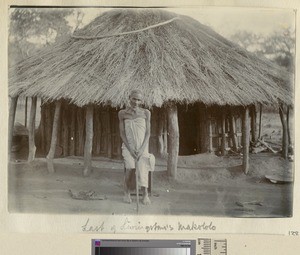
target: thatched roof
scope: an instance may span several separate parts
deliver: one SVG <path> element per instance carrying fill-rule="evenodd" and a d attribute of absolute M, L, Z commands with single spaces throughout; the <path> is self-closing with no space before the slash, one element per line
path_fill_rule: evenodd
<path fill-rule="evenodd" d="M 139 10 L 123 9 L 116 9 L 102 14 L 84 28 L 75 32 L 73 37 L 68 37 L 63 41 L 42 50 L 35 55 L 17 64 L 9 70 L 9 92 L 10 96 L 22 95 L 27 96 L 37 96 L 51 101 L 63 98 L 81 106 L 91 103 L 102 104 L 109 104 L 113 106 L 122 106 L 127 102 L 129 93 L 133 89 L 141 89 L 146 94 L 145 101 L 146 106 L 161 106 L 164 102 L 171 101 L 190 103 L 199 102 L 209 105 L 213 104 L 224 105 L 247 105 L 255 103 L 272 104 L 282 101 L 290 104 L 292 100 L 291 86 L 289 83 L 290 75 L 275 64 L 266 59 L 260 58 L 224 38 L 208 27 L 189 17 L 155 9 L 143 9 Z M 141 30 L 137 32 L 121 34 L 119 33 Z M 146 27 L 157 25 L 151 28 Z"/>

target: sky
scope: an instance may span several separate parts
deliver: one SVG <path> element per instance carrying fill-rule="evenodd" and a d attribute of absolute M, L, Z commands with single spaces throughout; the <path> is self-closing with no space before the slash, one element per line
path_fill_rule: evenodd
<path fill-rule="evenodd" d="M 273 9 L 251 8 L 215 7 L 201 7 L 197 8 L 193 7 L 194 8 L 166 8 L 166 10 L 180 14 L 187 15 L 212 28 L 217 32 L 228 38 L 238 30 L 242 30 L 260 34 L 269 35 L 276 31 L 279 31 L 288 28 L 295 30 L 295 12 L 291 9 Z M 81 9 L 84 13 L 83 25 L 86 25 L 102 12 L 110 10 L 111 9 L 90 8 L 85 9 Z"/>

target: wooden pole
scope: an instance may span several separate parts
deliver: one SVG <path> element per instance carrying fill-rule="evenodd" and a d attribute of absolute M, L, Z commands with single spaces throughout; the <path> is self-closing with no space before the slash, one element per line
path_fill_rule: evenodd
<path fill-rule="evenodd" d="M 139 173 L 140 169 L 139 171 L 138 159 L 135 159 L 135 168 L 136 172 L 135 170 L 136 182 L 136 197 L 137 209 L 137 213 L 139 213 L 139 182 L 138 184 L 139 177 Z"/>
<path fill-rule="evenodd" d="M 222 111 L 222 128 L 221 126 L 222 132 L 222 137 L 221 150 L 221 154 L 223 157 L 226 153 L 226 113 L 224 108 Z"/>
<path fill-rule="evenodd" d="M 18 96 L 16 97 L 12 97 L 11 99 L 9 111 L 9 115 L 8 130 L 8 159 L 10 159 L 12 146 L 13 134 L 14 125 L 15 119 L 16 108 L 17 106 Z"/>
<path fill-rule="evenodd" d="M 209 132 L 208 136 L 209 134 L 208 140 L 209 138 L 209 153 L 212 153 L 213 151 L 213 143 L 212 130 L 212 126 L 211 113 L 209 113 L 208 126 L 208 134 Z"/>
<path fill-rule="evenodd" d="M 249 170 L 249 154 L 250 136 L 250 132 L 249 113 L 249 108 L 247 105 L 244 112 L 243 121 L 242 139 L 243 143 L 243 169 L 245 174 L 247 174 Z"/>
<path fill-rule="evenodd" d="M 163 155 L 167 155 L 168 153 L 168 135 L 167 118 L 166 110 L 164 107 L 163 116 L 164 120 L 163 121 L 163 147 L 164 145 L 163 150 Z"/>
<path fill-rule="evenodd" d="M 35 127 L 36 111 L 37 101 L 37 97 L 32 97 L 31 102 L 31 108 L 30 113 L 29 126 L 28 128 L 29 134 L 28 138 L 29 142 L 29 147 L 28 162 L 32 162 L 35 158 L 36 149 L 35 142 Z"/>
<path fill-rule="evenodd" d="M 198 136 L 199 148 L 198 152 L 202 153 L 206 153 L 208 150 L 208 141 L 207 122 L 207 113 L 206 115 L 207 110 L 204 105 L 199 104 L 198 107 L 198 117 L 199 115 L 198 121 L 199 119 L 198 128 Z"/>
<path fill-rule="evenodd" d="M 28 116 L 27 112 L 28 114 L 27 108 L 28 110 L 28 97 L 26 97 L 25 100 L 25 113 L 24 126 L 27 127 L 27 114 Z"/>
<path fill-rule="evenodd" d="M 238 149 L 237 143 L 238 145 L 237 141 L 236 126 L 236 124 L 235 120 L 232 109 L 230 109 L 230 124 L 231 136 L 233 148 L 233 149 L 236 153 Z"/>
<path fill-rule="evenodd" d="M 113 155 L 112 146 L 113 141 L 112 136 L 112 128 L 111 117 L 111 113 L 109 109 L 107 112 L 107 126 L 108 124 L 107 129 L 108 135 L 107 144 L 108 148 L 107 146 L 107 153 L 109 158 L 112 158 Z"/>
<path fill-rule="evenodd" d="M 158 129 L 158 153 L 159 157 L 162 157 L 164 153 L 164 141 L 163 137 L 164 125 L 164 112 L 163 114 L 164 108 L 161 108 L 159 112 Z"/>
<path fill-rule="evenodd" d="M 284 105 L 282 104 L 280 104 L 279 108 L 279 112 L 282 125 L 283 132 L 282 133 L 282 155 L 286 160 L 288 157 L 288 139 L 287 122 L 287 117 L 285 115 Z"/>
<path fill-rule="evenodd" d="M 93 107 L 92 105 L 88 105 L 86 111 L 86 135 L 84 151 L 84 166 L 83 175 L 86 176 L 90 175 L 91 171 L 91 162 L 92 155 L 93 135 Z"/>
<path fill-rule="evenodd" d="M 290 106 L 287 106 L 287 127 L 288 139 L 288 143 L 290 147 L 292 143 L 291 139 L 290 128 L 289 120 Z"/>
<path fill-rule="evenodd" d="M 251 112 L 250 110 L 251 116 L 251 140 L 254 144 L 257 140 L 257 133 L 256 122 L 257 124 L 256 119 L 257 117 L 256 112 L 256 108 L 254 104 L 252 107 L 251 105 Z"/>
<path fill-rule="evenodd" d="M 70 145 L 70 155 L 75 155 L 75 136 L 76 138 L 75 131 L 76 115 L 75 106 L 72 106 L 71 109 L 71 119 L 70 136 L 70 140 L 71 138 Z"/>
<path fill-rule="evenodd" d="M 45 151 L 48 150 L 50 150 L 51 144 L 52 132 L 53 128 L 53 124 L 54 114 L 52 117 L 52 105 L 54 104 L 48 104 L 47 103 L 45 111 L 46 109 L 45 116 L 46 116 L 45 120 L 46 124 L 45 131 Z M 56 105 L 55 106 L 56 108 Z"/>
<path fill-rule="evenodd" d="M 261 134 L 262 128 L 262 104 L 260 104 L 259 120 L 259 131 L 258 138 L 261 139 L 261 135 L 263 134 Z"/>
<path fill-rule="evenodd" d="M 177 171 L 177 166 L 179 147 L 179 134 L 178 117 L 177 106 L 174 104 L 172 104 L 167 107 L 168 128 L 168 162 L 167 169 L 168 175 L 174 177 L 172 178 L 176 179 Z"/>
<path fill-rule="evenodd" d="M 40 138 L 39 145 L 43 154 L 46 154 L 46 121 L 47 121 L 46 114 L 46 107 L 42 100 L 41 101 L 41 116 L 39 129 L 40 131 Z"/>
<path fill-rule="evenodd" d="M 70 111 L 68 105 L 64 102 L 62 110 L 62 123 L 61 127 L 62 135 L 63 155 L 65 157 L 69 155 L 69 127 L 71 123 L 72 119 L 70 122 L 70 117 L 72 117 L 72 114 L 71 116 Z"/>
<path fill-rule="evenodd" d="M 58 131 L 59 121 L 61 106 L 61 101 L 57 101 L 55 107 L 55 111 L 53 120 L 53 124 L 52 131 L 50 148 L 47 157 L 47 164 L 48 172 L 50 173 L 54 173 L 55 171 L 53 163 L 53 161 L 55 153 L 57 141 Z"/>
<path fill-rule="evenodd" d="M 77 115 L 77 133 L 76 131 L 78 138 L 78 145 L 76 145 L 76 149 L 77 151 L 76 155 L 78 155 L 82 156 L 84 153 L 84 140 L 85 122 L 85 118 L 84 109 L 82 108 L 78 108 Z"/>

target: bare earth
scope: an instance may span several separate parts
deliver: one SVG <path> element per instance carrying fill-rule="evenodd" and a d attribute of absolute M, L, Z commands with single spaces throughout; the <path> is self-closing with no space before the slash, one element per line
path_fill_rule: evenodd
<path fill-rule="evenodd" d="M 292 175 L 292 163 L 283 159 L 278 155 L 268 153 L 250 154 L 250 171 L 247 176 L 241 171 L 241 156 L 220 157 L 209 154 L 203 154 L 183 157 L 179 157 L 178 181 L 170 180 L 166 174 L 166 161 L 161 159 L 157 160 L 153 183 L 154 187 L 150 198 L 153 203 L 149 206 L 140 204 L 140 214 L 194 215 L 244 217 L 292 217 L 292 183 L 275 184 L 266 179 L 265 174 L 276 173 Z M 75 157 L 54 160 L 56 173 L 48 175 L 45 159 L 36 159 L 33 163 L 29 164 L 24 161 L 16 160 L 9 164 L 9 193 L 8 206 L 10 212 L 31 213 L 80 214 L 136 214 L 136 199 L 133 195 L 133 204 L 127 204 L 123 203 L 123 166 L 121 161 L 98 158 L 93 160 L 93 173 L 88 177 L 82 177 L 83 162 L 81 158 Z M 106 200 L 76 200 L 70 196 L 69 189 L 74 192 L 85 191 L 92 191 Z"/>
<path fill-rule="evenodd" d="M 262 152 L 258 154 L 250 154 L 250 170 L 246 177 L 241 168 L 241 156 L 219 157 L 215 155 L 207 154 L 179 157 L 178 167 L 178 182 L 169 179 L 166 174 L 166 160 L 157 159 L 154 176 L 152 196 L 150 198 L 153 203 L 149 206 L 140 205 L 140 214 L 198 215 L 240 217 L 291 217 L 292 213 L 293 183 L 279 183 L 275 184 L 266 179 L 265 175 L 274 173 L 278 175 L 292 177 L 293 163 L 283 159 L 277 154 Z M 114 161 L 103 158 L 93 159 L 93 173 L 88 177 L 82 177 L 83 162 L 82 158 L 74 157 L 55 159 L 55 165 L 56 173 L 52 175 L 48 174 L 45 159 L 39 158 L 30 164 L 26 163 L 28 150 L 24 149 L 14 156 L 8 167 L 9 179 L 9 192 L 8 207 L 10 212 L 27 213 L 83 214 L 136 214 L 136 200 L 134 196 L 132 205 L 123 203 L 123 165 L 121 161 Z M 263 113 L 262 120 L 262 135 L 266 141 L 271 142 L 272 147 L 276 150 L 280 150 L 281 138 L 281 125 L 279 113 Z M 107 200 L 74 200 L 69 193 L 70 188 L 73 192 L 92 191 L 101 197 L 106 196 Z M 24 108 L 17 109 L 16 121 L 22 122 L 24 118 Z M 253 204 L 242 204 L 245 202 L 253 202 Z M 293 114 L 291 120 L 291 128 L 293 121 Z"/>

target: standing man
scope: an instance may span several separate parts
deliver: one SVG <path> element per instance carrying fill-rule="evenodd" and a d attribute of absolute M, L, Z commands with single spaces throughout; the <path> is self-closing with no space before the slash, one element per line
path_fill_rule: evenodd
<path fill-rule="evenodd" d="M 143 101 L 143 93 L 139 90 L 134 90 L 130 93 L 129 100 L 129 105 L 126 109 L 120 110 L 118 114 L 119 120 L 120 135 L 123 142 L 122 147 L 122 153 L 125 164 L 125 182 L 124 180 L 125 191 L 124 202 L 131 203 L 130 191 L 135 189 L 136 184 L 135 181 L 135 172 L 138 171 L 138 186 L 141 186 L 143 191 L 143 198 L 142 202 L 145 204 L 151 204 L 148 194 L 148 172 L 154 170 L 155 160 L 154 156 L 148 152 L 150 133 L 150 126 L 151 114 L 149 110 L 140 107 Z"/>

